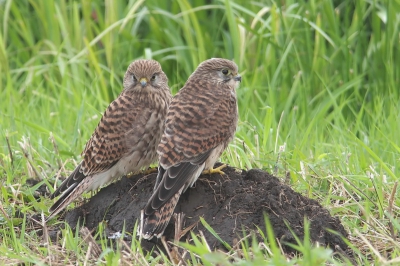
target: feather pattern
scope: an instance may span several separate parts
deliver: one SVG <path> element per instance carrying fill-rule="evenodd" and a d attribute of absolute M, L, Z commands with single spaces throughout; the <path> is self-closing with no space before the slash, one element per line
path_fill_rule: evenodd
<path fill-rule="evenodd" d="M 160 141 L 168 106 L 172 97 L 168 84 L 168 80 L 157 61 L 151 60 L 137 60 L 130 64 L 124 76 L 124 89 L 118 97 L 108 106 L 90 139 L 88 141 L 82 154 L 82 161 L 70 175 L 51 196 L 51 198 L 60 197 L 49 210 L 51 213 L 49 219 L 58 213 L 83 193 L 100 187 L 129 172 L 135 172 L 147 167 L 157 159 L 156 149 Z"/>
<path fill-rule="evenodd" d="M 204 61 L 189 78 L 184 86 L 173 99 L 170 105 L 167 116 L 163 135 L 157 149 L 159 156 L 159 172 L 155 189 L 144 209 L 144 224 L 142 232 L 145 239 L 150 239 L 154 236 L 161 237 L 173 213 L 180 196 L 188 187 L 193 185 L 203 170 L 210 169 L 233 138 L 236 129 L 238 117 L 237 102 L 235 90 L 241 81 L 236 64 L 229 60 L 216 58 Z"/>

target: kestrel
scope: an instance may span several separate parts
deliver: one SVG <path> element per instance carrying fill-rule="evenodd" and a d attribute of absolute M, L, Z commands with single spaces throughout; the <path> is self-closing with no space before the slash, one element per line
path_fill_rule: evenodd
<path fill-rule="evenodd" d="M 220 169 L 212 169 L 216 161 L 233 138 L 237 126 L 238 116 L 236 89 L 241 81 L 241 77 L 238 73 L 238 67 L 234 62 L 224 59 L 215 58 L 202 62 L 189 78 L 184 86 L 171 101 L 165 124 L 165 129 L 157 149 L 159 156 L 159 171 L 154 192 L 143 210 L 143 222 L 142 234 L 144 239 L 150 239 L 154 237 L 160 238 L 170 220 L 180 196 L 188 187 L 193 185 L 204 170 L 221 173 Z"/>
<path fill-rule="evenodd" d="M 58 213 L 84 192 L 94 190 L 130 172 L 136 172 L 149 165 L 157 160 L 157 147 L 160 141 L 169 104 L 172 97 L 168 84 L 168 79 L 158 62 L 154 60 L 136 60 L 130 64 L 125 74 L 123 82 L 123 92 L 108 107 L 82 153 L 82 161 L 70 175 L 51 196 L 52 199 L 60 195 L 60 197 L 49 210 L 50 214 L 49 219 Z"/>

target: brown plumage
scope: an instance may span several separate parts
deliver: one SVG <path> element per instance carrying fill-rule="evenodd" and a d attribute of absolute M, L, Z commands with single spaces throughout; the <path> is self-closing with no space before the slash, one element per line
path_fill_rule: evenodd
<path fill-rule="evenodd" d="M 84 192 L 96 189 L 127 173 L 138 171 L 156 161 L 157 157 L 156 150 L 164 130 L 164 123 L 168 107 L 172 97 L 168 84 L 168 79 L 158 62 L 154 60 L 137 60 L 130 64 L 125 74 L 123 82 L 124 89 L 118 97 L 108 107 L 82 153 L 82 161 L 72 173 L 50 197 L 54 198 L 62 194 L 57 201 L 50 209 L 49 219 L 58 213 Z"/>
<path fill-rule="evenodd" d="M 233 138 L 236 129 L 238 117 L 236 93 L 236 89 L 242 79 L 238 74 L 238 67 L 234 62 L 224 59 L 214 58 L 201 63 L 172 101 L 168 111 L 164 132 L 157 150 L 159 157 L 159 171 L 154 192 L 144 209 L 142 234 L 144 239 L 150 239 L 154 236 L 161 237 L 173 213 L 180 196 L 188 187 L 193 185 L 203 170 L 211 169 L 216 161 Z"/>

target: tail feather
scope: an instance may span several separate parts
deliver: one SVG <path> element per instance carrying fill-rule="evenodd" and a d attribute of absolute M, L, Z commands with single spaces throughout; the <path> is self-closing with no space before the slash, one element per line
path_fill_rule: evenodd
<path fill-rule="evenodd" d="M 144 239 L 152 239 L 155 235 L 158 239 L 163 235 L 164 231 L 168 224 L 174 212 L 174 210 L 179 200 L 181 194 L 190 186 L 195 182 L 205 167 L 205 163 L 201 161 L 201 164 L 193 164 L 190 162 L 183 162 L 166 169 L 161 166 L 160 165 L 155 188 L 152 195 L 144 208 L 144 216 L 142 221 L 144 225 L 141 231 Z"/>
<path fill-rule="evenodd" d="M 81 171 L 80 173 L 81 165 L 82 164 L 79 164 L 74 171 L 70 174 L 68 178 L 64 180 L 60 186 L 57 189 L 50 197 L 50 199 L 53 199 L 61 194 L 65 191 L 67 191 L 71 189 L 69 188 L 75 184 L 79 183 L 86 177 Z"/>
<path fill-rule="evenodd" d="M 50 215 L 48 216 L 46 220 L 49 220 L 59 213 L 61 211 L 70 203 L 75 199 L 74 195 L 77 195 L 74 192 L 78 184 L 79 183 L 75 183 L 69 186 L 67 190 L 65 190 L 61 196 L 49 209 Z"/>
<path fill-rule="evenodd" d="M 47 218 L 46 221 L 50 220 L 52 218 L 64 209 L 73 201 L 77 198 L 84 192 L 87 190 L 90 185 L 90 182 L 77 182 L 70 184 L 68 188 L 67 188 L 56 202 L 50 207 L 49 212 L 50 210 L 50 214 Z"/>
<path fill-rule="evenodd" d="M 179 200 L 181 194 L 184 188 L 183 186 L 177 193 L 173 196 L 160 208 L 156 210 L 151 214 L 144 219 L 144 223 L 142 231 L 143 238 L 150 240 L 155 236 L 159 239 L 163 234 L 174 212 L 174 210 Z"/>

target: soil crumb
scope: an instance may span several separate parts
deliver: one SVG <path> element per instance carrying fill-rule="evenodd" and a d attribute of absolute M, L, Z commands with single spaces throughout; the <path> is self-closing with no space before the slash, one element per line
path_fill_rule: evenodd
<path fill-rule="evenodd" d="M 310 221 L 310 238 L 312 242 L 342 253 L 348 247 L 341 237 L 347 237 L 347 233 L 338 218 L 334 217 L 316 201 L 303 196 L 286 185 L 281 183 L 279 179 L 262 170 L 254 169 L 248 171 L 233 168 L 228 166 L 223 171 L 227 174 L 223 176 L 217 174 L 200 176 L 194 187 L 187 190 L 181 197 L 175 212 L 185 214 L 183 228 L 196 224 L 191 230 L 198 235 L 200 229 L 211 248 L 224 249 L 223 245 L 199 222 L 199 217 L 203 217 L 206 222 L 217 232 L 220 238 L 232 246 L 252 231 L 261 240 L 257 227 L 265 233 L 264 213 L 268 216 L 276 238 L 280 241 L 283 251 L 289 255 L 297 252 L 286 243 L 297 244 L 293 232 L 299 239 L 304 239 L 304 216 Z M 95 229 L 101 221 L 106 221 L 108 232 L 120 232 L 125 225 L 126 232 L 132 232 L 136 221 L 140 218 L 140 214 L 152 192 L 156 176 L 156 173 L 145 176 L 141 174 L 128 178 L 124 177 L 120 180 L 102 189 L 87 202 L 80 206 L 66 213 L 64 219 L 73 227 L 84 219 L 84 225 L 90 229 Z M 172 219 L 164 234 L 167 240 L 174 240 L 174 219 Z M 143 240 L 142 244 L 145 249 L 150 250 L 156 245 L 163 250 L 161 241 L 149 241 Z"/>

